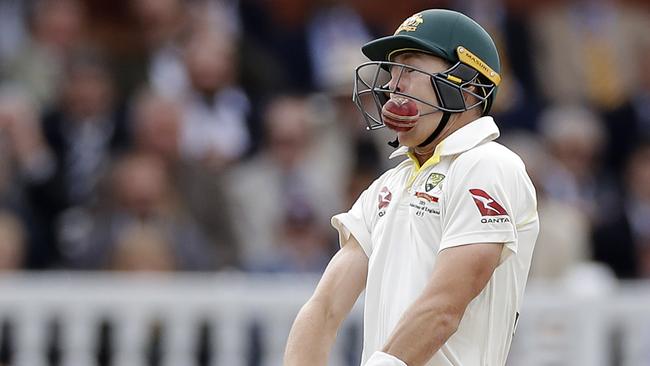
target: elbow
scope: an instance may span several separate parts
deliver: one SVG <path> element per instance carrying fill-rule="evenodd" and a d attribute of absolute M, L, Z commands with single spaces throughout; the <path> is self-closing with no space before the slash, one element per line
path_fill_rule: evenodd
<path fill-rule="evenodd" d="M 313 312 L 321 319 L 323 324 L 327 328 L 337 328 L 341 318 L 331 302 L 317 297 L 312 297 L 304 306 L 308 308 Z"/>
<path fill-rule="evenodd" d="M 437 318 L 436 324 L 439 329 L 444 329 L 444 333 L 450 336 L 455 333 L 458 329 L 460 322 L 462 318 L 462 313 L 456 312 L 458 311 L 449 310 L 440 312 Z"/>
<path fill-rule="evenodd" d="M 443 305 L 439 304 L 432 304 L 425 310 L 431 323 L 428 324 L 432 324 L 434 329 L 436 329 L 447 336 L 454 334 L 458 328 L 464 312 L 463 308 L 447 304 Z"/>

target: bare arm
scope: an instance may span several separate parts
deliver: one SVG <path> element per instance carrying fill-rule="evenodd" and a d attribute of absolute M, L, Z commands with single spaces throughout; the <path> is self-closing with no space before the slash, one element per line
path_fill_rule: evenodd
<path fill-rule="evenodd" d="M 326 365 L 330 350 L 334 342 L 338 328 L 350 311 L 365 286 L 368 268 L 368 258 L 354 237 L 351 237 L 333 258 L 324 273 L 313 295 L 302 308 L 297 316 L 291 329 L 287 343 L 284 362 L 284 366 Z"/>
<path fill-rule="evenodd" d="M 425 365 L 456 330 L 468 304 L 480 293 L 487 284 L 498 264 L 503 245 L 484 243 L 449 248 L 441 251 L 436 261 L 436 265 L 428 284 L 419 298 L 407 309 L 382 351 L 398 358 L 409 366 Z"/>

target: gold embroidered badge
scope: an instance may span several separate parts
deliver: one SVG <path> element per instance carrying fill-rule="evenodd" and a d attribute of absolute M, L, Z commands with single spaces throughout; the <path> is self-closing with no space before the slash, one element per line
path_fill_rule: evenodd
<path fill-rule="evenodd" d="M 430 191 L 438 185 L 445 177 L 443 174 L 436 173 L 432 173 L 428 178 L 425 185 L 425 189 L 428 193 Z"/>
<path fill-rule="evenodd" d="M 419 25 L 423 23 L 423 19 L 421 14 L 419 13 L 415 14 L 408 18 L 399 26 L 395 32 L 395 35 L 402 31 L 406 31 L 411 32 L 416 30 Z"/>

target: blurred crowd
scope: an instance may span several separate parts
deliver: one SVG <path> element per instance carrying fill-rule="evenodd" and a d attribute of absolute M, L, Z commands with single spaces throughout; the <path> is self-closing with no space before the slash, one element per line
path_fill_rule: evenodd
<path fill-rule="evenodd" d="M 643 0 L 555 0 L 551 1 L 497 0 L 139 0 L 108 2 L 97 0 L 0 0 L 0 270 L 54 269 L 187 271 L 320 272 L 337 249 L 337 235 L 329 226 L 330 215 L 348 209 L 363 189 L 396 161 L 389 161 L 391 133 L 385 129 L 368 133 L 351 99 L 354 68 L 365 60 L 359 46 L 374 37 L 391 34 L 400 22 L 416 11 L 434 6 L 464 11 L 488 29 L 500 48 L 504 78 L 493 113 L 502 133 L 500 141 L 521 155 L 536 185 L 542 226 L 531 274 L 535 278 L 560 279 L 584 263 L 602 262 L 619 278 L 650 278 L 650 67 L 650 3 Z"/>

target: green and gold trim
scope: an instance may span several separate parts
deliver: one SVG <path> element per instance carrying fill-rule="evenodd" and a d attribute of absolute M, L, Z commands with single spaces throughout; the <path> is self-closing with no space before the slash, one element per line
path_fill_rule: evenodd
<path fill-rule="evenodd" d="M 497 87 L 501 81 L 501 76 L 496 72 L 489 66 L 479 58 L 463 46 L 460 46 L 456 49 L 459 60 L 475 69 L 489 80 L 493 82 Z"/>

